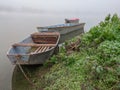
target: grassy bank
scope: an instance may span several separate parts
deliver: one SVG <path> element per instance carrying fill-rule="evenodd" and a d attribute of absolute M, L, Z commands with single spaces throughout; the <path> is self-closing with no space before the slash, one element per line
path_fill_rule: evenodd
<path fill-rule="evenodd" d="M 36 90 L 39 88 L 41 90 L 120 90 L 120 21 L 117 15 L 115 14 L 112 16 L 108 15 L 105 19 L 105 20 L 101 22 L 96 26 L 90 29 L 90 31 L 71 40 L 66 42 L 65 43 L 60 49 L 60 51 L 58 55 L 54 55 L 51 59 L 42 66 L 38 67 L 35 69 L 29 70 L 31 69 L 25 69 L 25 71 L 37 88 L 37 89 L 35 87 L 31 87 L 27 90 Z M 22 90 L 26 90 L 27 89 L 20 89 Z M 13 89 L 16 90 L 20 90 L 18 89 Z"/>

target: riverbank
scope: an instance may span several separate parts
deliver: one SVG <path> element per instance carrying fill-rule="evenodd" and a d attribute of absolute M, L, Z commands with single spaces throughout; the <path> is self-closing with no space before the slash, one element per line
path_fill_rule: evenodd
<path fill-rule="evenodd" d="M 17 74 L 23 77 L 21 78 L 16 75 L 17 76 L 15 77 L 20 79 L 15 79 L 13 78 L 13 85 L 16 87 L 12 90 L 63 90 L 113 90 L 119 90 L 120 88 L 120 39 L 120 21 L 117 15 L 116 14 L 112 16 L 109 15 L 105 18 L 106 19 L 96 26 L 90 29 L 90 31 L 71 40 L 66 42 L 65 43 L 60 49 L 59 53 L 50 58 L 49 62 L 46 62 L 43 66 L 29 67 L 23 67 L 26 74 L 30 79 L 31 81 L 35 86 L 36 87 L 32 87 L 27 81 L 27 85 L 24 77 L 19 73 Z M 14 85 L 14 84 L 18 84 L 16 85 Z"/>

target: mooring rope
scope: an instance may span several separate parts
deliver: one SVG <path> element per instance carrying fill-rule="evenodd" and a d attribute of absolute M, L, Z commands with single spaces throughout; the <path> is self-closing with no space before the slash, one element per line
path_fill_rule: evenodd
<path fill-rule="evenodd" d="M 21 71 L 27 80 L 28 82 L 29 80 L 29 83 L 33 86 L 35 85 L 33 84 L 31 80 L 30 82 L 30 80 L 26 74 L 25 73 L 25 72 L 20 64 L 17 62 L 18 65 Z"/>
<path fill-rule="evenodd" d="M 20 57 L 17 57 L 17 64 L 23 74 L 26 79 L 33 87 L 37 89 L 37 87 L 29 78 L 26 74 L 19 62 Z"/>

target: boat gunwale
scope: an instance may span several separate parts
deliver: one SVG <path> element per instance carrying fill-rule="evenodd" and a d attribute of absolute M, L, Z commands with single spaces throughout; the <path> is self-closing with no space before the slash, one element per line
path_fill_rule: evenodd
<path fill-rule="evenodd" d="M 69 28 L 81 25 L 85 25 L 85 23 L 77 23 L 79 24 L 75 24 L 67 26 L 68 25 L 64 26 L 58 26 L 61 25 L 66 25 L 64 24 L 54 25 L 41 27 L 37 27 L 37 29 L 48 29 L 61 28 Z M 51 27 L 52 26 L 54 27 Z"/>

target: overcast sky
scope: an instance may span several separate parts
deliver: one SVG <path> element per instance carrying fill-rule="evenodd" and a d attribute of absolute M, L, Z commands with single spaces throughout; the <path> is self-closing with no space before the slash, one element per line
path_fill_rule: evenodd
<path fill-rule="evenodd" d="M 120 0 L 0 0 L 0 11 L 5 11 L 3 10 L 7 11 L 7 9 L 9 10 L 10 8 L 19 9 L 29 9 L 36 10 L 34 9 L 44 11 L 46 10 L 47 11 L 58 11 L 56 12 L 63 11 L 69 11 L 74 12 L 72 11 L 87 12 L 110 12 L 108 11 L 116 13 L 120 12 Z"/>

